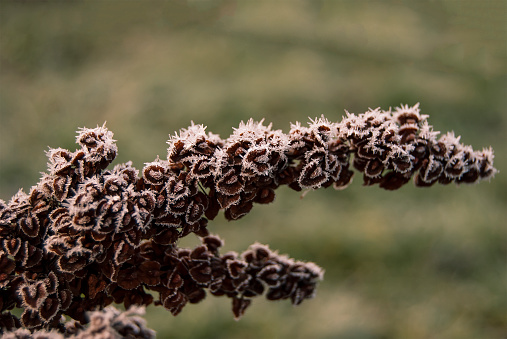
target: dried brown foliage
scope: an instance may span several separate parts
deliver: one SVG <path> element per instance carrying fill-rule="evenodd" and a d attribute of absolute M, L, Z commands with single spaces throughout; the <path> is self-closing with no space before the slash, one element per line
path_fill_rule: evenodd
<path fill-rule="evenodd" d="M 278 186 L 287 185 L 297 191 L 331 186 L 341 190 L 350 183 L 354 173 L 351 166 L 362 173 L 365 185 L 377 185 L 388 190 L 398 189 L 413 177 L 416 186 L 456 183 L 473 183 L 495 175 L 492 149 L 475 151 L 450 133 L 439 138 L 417 106 L 397 108 L 394 112 L 375 109 L 359 115 L 349 114 L 339 123 L 330 122 L 323 117 L 310 121 L 308 128 L 294 123 L 287 134 L 251 120 L 239 126 L 227 140 L 206 132 L 202 125 L 193 125 L 170 138 L 167 161 L 158 159 L 145 165 L 140 174 L 129 162 L 106 169 L 118 152 L 111 133 L 104 127 L 78 130 L 77 142 L 81 148 L 73 152 L 62 148 L 48 150 L 48 170 L 28 194 L 20 190 L 8 203 L 0 201 L 0 324 L 2 331 L 20 338 L 33 332 L 49 331 L 66 336 L 97 330 L 93 324 L 100 323 L 112 331 L 114 320 L 121 316 L 111 309 L 95 317 L 86 313 L 103 309 L 113 303 L 122 303 L 127 307 L 160 304 L 176 316 L 187 303 L 199 303 L 208 293 L 231 298 L 234 317 L 241 317 L 255 296 L 264 295 L 270 300 L 289 299 L 295 306 L 314 295 L 317 282 L 322 279 L 323 270 L 314 264 L 297 261 L 272 251 L 267 246 L 255 243 L 243 253 L 219 253 L 223 242 L 218 236 L 208 234 L 207 225 L 223 209 L 227 220 L 236 220 L 250 212 L 254 203 L 265 204 L 272 202 Z M 178 239 L 191 233 L 201 237 L 202 244 L 193 249 L 178 248 Z M 138 335 L 149 337 L 152 333 L 136 322 Z M 24 311 L 19 319 L 9 311 L 21 307 Z M 64 324 L 61 315 L 69 316 L 78 322 Z M 156 301 L 148 291 L 159 292 Z M 88 330 L 81 327 L 91 321 Z M 123 335 L 119 326 L 114 330 Z"/>

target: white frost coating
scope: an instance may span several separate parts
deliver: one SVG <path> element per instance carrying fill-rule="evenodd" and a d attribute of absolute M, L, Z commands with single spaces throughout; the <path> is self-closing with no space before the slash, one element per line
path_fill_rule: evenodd
<path fill-rule="evenodd" d="M 419 121 L 425 120 L 430 116 L 428 115 L 424 115 L 420 114 L 420 110 L 419 107 L 420 103 L 416 103 L 413 107 L 409 107 L 407 103 L 406 105 L 401 104 L 400 107 L 396 107 L 393 116 L 395 120 L 399 120 L 400 116 L 408 114 L 414 115 L 417 119 Z"/>
<path fill-rule="evenodd" d="M 105 124 L 101 127 L 97 126 L 96 128 L 91 129 L 83 127 L 78 129 L 77 133 L 76 142 L 81 145 L 89 160 L 90 161 L 100 161 L 102 154 L 106 159 L 111 160 L 113 159 L 117 152 L 117 147 L 113 138 L 113 132 L 106 128 Z"/>
<path fill-rule="evenodd" d="M 336 124 L 331 122 L 322 115 L 320 118 L 310 119 L 309 126 L 309 131 L 314 135 L 318 142 L 320 142 L 323 146 L 327 146 L 327 142 L 332 138 L 336 138 L 338 136 L 338 132 Z"/>
<path fill-rule="evenodd" d="M 424 120 L 421 125 L 419 131 L 419 136 L 420 138 L 428 141 L 428 142 L 432 143 L 436 142 L 436 137 L 441 133 L 438 131 L 433 131 L 433 126 L 429 125 L 427 121 L 425 120 Z"/>
<path fill-rule="evenodd" d="M 247 141 L 256 142 L 258 138 L 267 136 L 265 135 L 270 132 L 272 127 L 272 122 L 267 126 L 263 126 L 264 119 L 258 122 L 256 122 L 251 118 L 245 123 L 241 121 L 238 128 L 233 128 L 233 134 L 229 138 L 230 143 L 234 143 L 237 141 Z"/>
<path fill-rule="evenodd" d="M 191 120 L 191 125 L 187 128 L 180 129 L 179 136 L 176 132 L 174 136 L 170 136 L 170 140 L 167 143 L 170 145 L 169 150 L 173 146 L 176 141 L 181 141 L 184 145 L 184 149 L 188 150 L 196 145 L 199 140 L 207 139 L 206 129 L 207 127 L 200 124 L 195 124 Z"/>
<path fill-rule="evenodd" d="M 215 178 L 217 178 L 223 175 L 223 170 L 227 167 L 228 161 L 227 162 L 228 156 L 225 150 L 219 147 L 216 148 L 214 152 L 212 159 L 211 158 L 212 173 Z"/>
<path fill-rule="evenodd" d="M 485 148 L 481 151 L 476 152 L 479 157 L 482 158 L 485 165 L 485 170 L 491 174 L 483 178 L 485 179 L 489 179 L 493 178 L 498 171 L 495 167 L 494 169 L 493 163 L 494 155 L 492 147 L 490 146 L 489 148 Z"/>
<path fill-rule="evenodd" d="M 269 145 L 278 151 L 285 151 L 289 143 L 288 137 L 280 130 L 272 130 L 272 123 L 266 126 L 263 125 L 264 119 L 256 123 L 251 117 L 246 123 L 241 121 L 238 128 L 233 128 L 233 132 L 227 140 L 225 147 L 226 148 L 239 142 L 260 146 L 265 145 Z"/>

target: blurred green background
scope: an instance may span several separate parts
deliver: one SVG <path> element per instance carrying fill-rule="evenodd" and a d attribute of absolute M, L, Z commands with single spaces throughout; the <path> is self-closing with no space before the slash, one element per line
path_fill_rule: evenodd
<path fill-rule="evenodd" d="M 118 141 L 119 155 L 115 163 L 132 160 L 137 168 L 159 156 L 165 159 L 168 135 L 189 125 L 191 120 L 208 126 L 208 130 L 226 137 L 241 120 L 264 118 L 287 133 L 290 123 L 321 115 L 338 122 L 346 110 L 359 113 L 371 108 L 421 103 L 422 113 L 430 115 L 429 123 L 442 132 L 453 130 L 476 149 L 492 145 L 496 153 L 495 166 L 501 171 L 492 181 L 470 186 L 443 186 L 421 189 L 410 184 L 393 193 L 361 185 L 360 175 L 346 191 L 323 190 L 311 192 L 301 199 L 299 193 L 281 188 L 274 204 L 256 207 L 248 216 L 232 224 L 219 217 L 208 228 L 225 239 L 225 250 L 243 251 L 256 240 L 298 259 L 316 262 L 327 271 L 316 297 L 295 308 L 287 302 L 270 302 L 258 297 L 242 319 L 234 322 L 228 299 L 209 297 L 199 305 L 188 305 L 177 318 L 158 306 L 147 309 L 147 322 L 162 338 L 503 338 L 507 335 L 507 182 L 504 174 L 506 166 L 507 2 L 503 1 L 202 1 L 117 2 L 0 2 L 0 198 L 7 200 L 22 186 L 27 191 L 45 169 L 47 146 L 74 149 L 75 129 L 107 124 Z M 195 246 L 196 238 L 184 239 L 184 246 Z"/>

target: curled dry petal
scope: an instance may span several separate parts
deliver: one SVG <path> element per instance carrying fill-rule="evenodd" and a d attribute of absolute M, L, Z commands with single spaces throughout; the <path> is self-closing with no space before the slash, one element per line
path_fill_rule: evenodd
<path fill-rule="evenodd" d="M 47 290 L 45 285 L 42 281 L 38 281 L 38 282 L 21 286 L 19 293 L 21 297 L 23 304 L 27 307 L 33 310 L 37 310 L 44 301 L 48 295 Z"/>
<path fill-rule="evenodd" d="M 251 300 L 250 299 L 238 298 L 233 298 L 232 303 L 232 309 L 235 319 L 238 320 L 243 316 L 246 310 L 250 305 L 251 304 Z"/>
<path fill-rule="evenodd" d="M 147 165 L 143 169 L 143 177 L 146 183 L 152 185 L 161 185 L 164 183 L 165 175 L 168 170 L 167 166 L 163 162 L 157 161 L 155 162 L 145 164 Z"/>

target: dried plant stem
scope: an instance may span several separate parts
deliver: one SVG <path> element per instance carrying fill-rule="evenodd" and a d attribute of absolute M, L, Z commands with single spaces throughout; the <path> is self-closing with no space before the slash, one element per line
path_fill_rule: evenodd
<path fill-rule="evenodd" d="M 492 149 L 475 151 L 450 133 L 438 138 L 417 105 L 396 108 L 395 112 L 376 109 L 359 115 L 349 114 L 339 123 L 330 122 L 323 117 L 312 120 L 306 128 L 299 123 L 293 124 L 288 134 L 251 120 L 241 124 L 226 141 L 206 131 L 204 126 L 193 124 L 170 138 L 167 161 L 158 159 L 145 165 L 141 175 L 129 162 L 107 169 L 118 152 L 111 133 L 105 126 L 78 131 L 77 142 L 81 148 L 73 152 L 60 148 L 48 150 L 48 170 L 27 195 L 21 190 L 7 203 L 0 201 L 0 325 L 3 332 L 13 335 L 46 330 L 60 336 L 76 336 L 110 330 L 123 336 L 129 328 L 133 337 L 149 337 L 153 335 L 137 318 L 133 320 L 105 307 L 113 303 L 123 303 L 126 307 L 159 304 L 176 316 L 186 304 L 200 302 L 207 294 L 231 297 L 235 318 L 241 317 L 255 296 L 264 295 L 270 300 L 290 299 L 294 306 L 315 295 L 316 284 L 323 278 L 323 270 L 315 264 L 296 261 L 256 243 L 241 254 L 218 252 L 223 243 L 218 236 L 208 234 L 207 225 L 223 209 L 227 220 L 236 220 L 250 212 L 254 203 L 265 204 L 273 202 L 276 188 L 284 184 L 297 191 L 327 187 L 343 189 L 352 181 L 352 167 L 362 173 L 365 185 L 377 185 L 388 190 L 398 189 L 413 178 L 416 186 L 430 186 L 434 184 L 472 183 L 495 176 Z M 178 239 L 191 233 L 201 237 L 202 244 L 193 249 L 178 248 Z M 24 309 L 20 320 L 9 311 L 16 307 Z M 78 322 L 64 324 L 62 315 L 70 316 Z M 148 290 L 159 292 L 155 301 Z M 104 309 L 103 313 L 86 313 Z"/>

